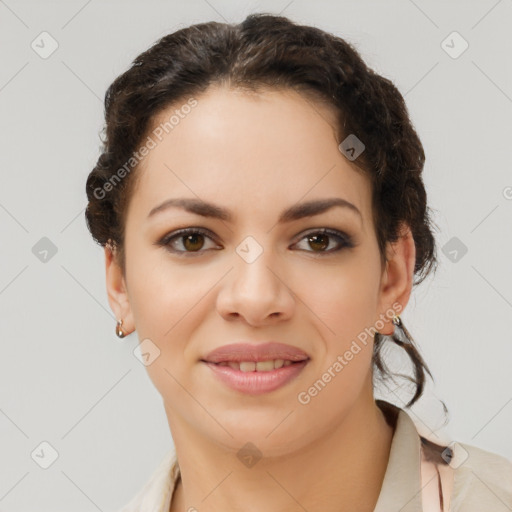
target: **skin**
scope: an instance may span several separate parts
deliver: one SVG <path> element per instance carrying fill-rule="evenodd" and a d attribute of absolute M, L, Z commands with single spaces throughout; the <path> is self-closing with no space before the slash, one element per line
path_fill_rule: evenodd
<path fill-rule="evenodd" d="M 216 86 L 197 98 L 199 104 L 150 152 L 139 169 L 140 179 L 129 204 L 126 220 L 126 268 L 124 274 L 110 248 L 105 248 L 106 279 L 109 304 L 127 334 L 136 330 L 140 341 L 148 338 L 160 349 L 160 356 L 145 368 L 163 400 L 182 475 L 169 510 L 232 511 L 372 511 L 377 501 L 388 460 L 393 431 L 375 403 L 372 391 L 371 359 L 373 338 L 306 406 L 298 402 L 298 394 L 308 389 L 350 346 L 360 332 L 371 326 L 397 303 L 404 309 L 411 293 L 415 253 L 414 241 L 407 226 L 398 242 L 388 245 L 386 266 L 382 268 L 371 213 L 370 183 L 338 149 L 334 113 L 291 90 L 269 90 L 257 95 Z M 226 387 L 200 359 L 215 348 L 241 339 L 255 342 L 273 340 L 297 346 L 309 354 L 311 360 L 298 377 L 276 391 L 258 396 L 243 395 Z M 284 224 L 276 223 L 282 210 L 299 202 L 340 196 L 354 204 L 362 215 L 337 206 L 321 214 Z M 170 198 L 199 198 L 229 209 L 234 217 L 231 222 L 208 218 L 173 207 L 149 218 L 151 209 Z M 172 244 L 184 257 L 156 244 L 165 235 L 184 227 L 202 227 L 211 231 L 215 238 L 201 237 L 189 245 L 181 235 Z M 320 244 L 308 243 L 307 235 L 326 227 L 350 234 L 355 246 L 328 253 L 324 251 L 339 247 L 336 237 L 323 238 Z M 249 235 L 263 248 L 262 254 L 250 264 L 238 255 L 235 248 Z M 264 456 L 249 469 L 235 455 L 250 440 Z M 388 315 L 379 333 L 392 334 L 393 326 Z M 154 121 L 168 120 L 174 106 Z"/>

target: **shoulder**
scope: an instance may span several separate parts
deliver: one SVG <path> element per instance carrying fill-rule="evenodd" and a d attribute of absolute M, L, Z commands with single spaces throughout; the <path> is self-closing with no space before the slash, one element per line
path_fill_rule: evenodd
<path fill-rule="evenodd" d="M 470 444 L 456 441 L 445 445 L 440 445 L 435 442 L 420 435 L 422 450 L 427 460 L 434 463 L 441 474 L 443 493 L 450 497 L 451 507 L 451 512 L 480 512 L 484 511 L 501 512 L 512 512 L 512 461 L 503 456 Z M 401 415 L 402 419 L 406 417 Z"/>
<path fill-rule="evenodd" d="M 500 455 L 469 444 L 456 442 L 450 446 L 454 451 L 454 457 L 450 463 L 454 470 L 454 483 L 452 499 L 453 510 L 479 510 L 508 511 L 512 510 L 512 461 Z M 469 504 L 472 509 L 467 509 Z"/>

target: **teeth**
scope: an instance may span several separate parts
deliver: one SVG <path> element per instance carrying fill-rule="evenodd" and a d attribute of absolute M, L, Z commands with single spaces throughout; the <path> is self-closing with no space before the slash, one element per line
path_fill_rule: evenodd
<path fill-rule="evenodd" d="M 256 365 L 261 363 L 249 362 L 241 362 L 240 361 L 239 366 L 240 371 L 245 372 L 252 372 L 256 370 Z"/>
<path fill-rule="evenodd" d="M 271 371 L 275 368 L 273 359 L 268 361 L 264 361 L 258 362 L 256 364 L 256 371 Z"/>
<path fill-rule="evenodd" d="M 256 362 L 233 362 L 233 361 L 217 363 L 221 366 L 228 366 L 236 370 L 244 372 L 251 372 L 258 371 L 262 372 L 269 371 L 294 364 L 289 360 L 285 360 L 279 359 L 277 360 L 272 360 Z"/>

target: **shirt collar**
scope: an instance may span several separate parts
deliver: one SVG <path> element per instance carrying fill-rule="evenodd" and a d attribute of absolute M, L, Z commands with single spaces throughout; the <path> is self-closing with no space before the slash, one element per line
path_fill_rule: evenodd
<path fill-rule="evenodd" d="M 408 512 L 422 512 L 421 481 L 421 440 L 415 425 L 409 415 L 403 410 L 387 402 L 377 400 L 377 405 L 382 409 L 388 420 L 395 424 L 395 429 L 391 445 L 389 459 L 378 500 L 374 512 L 389 512 L 393 511 Z M 396 417 L 396 424 L 392 419 Z"/>

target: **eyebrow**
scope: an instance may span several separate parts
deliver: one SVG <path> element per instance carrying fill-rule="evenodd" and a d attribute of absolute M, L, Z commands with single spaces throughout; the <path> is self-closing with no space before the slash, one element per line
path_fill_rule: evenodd
<path fill-rule="evenodd" d="M 334 207 L 342 207 L 356 213 L 362 220 L 362 215 L 360 211 L 355 205 L 344 199 L 336 197 L 310 201 L 294 205 L 283 211 L 279 217 L 278 223 L 285 223 L 295 221 L 303 218 L 315 216 L 325 212 Z M 158 213 L 173 207 L 183 209 L 191 213 L 206 217 L 218 219 L 228 222 L 232 222 L 233 217 L 230 211 L 217 205 L 194 198 L 172 198 L 165 201 L 151 210 L 148 216 L 148 218 L 153 216 Z"/>

